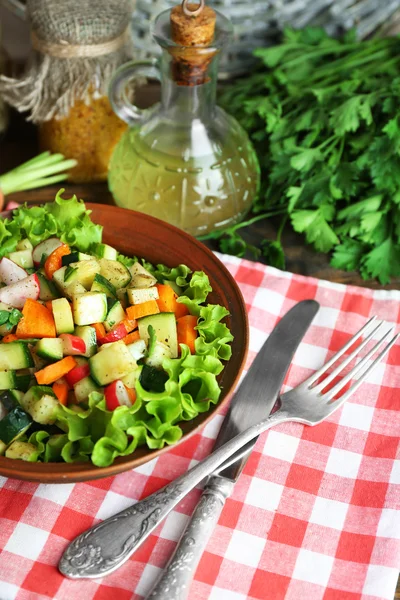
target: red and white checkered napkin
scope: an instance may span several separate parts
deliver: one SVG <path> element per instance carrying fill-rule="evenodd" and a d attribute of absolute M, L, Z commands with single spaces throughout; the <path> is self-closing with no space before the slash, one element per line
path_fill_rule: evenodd
<path fill-rule="evenodd" d="M 190 592 L 190 600 L 362 600 L 393 599 L 400 565 L 400 344 L 396 344 L 386 359 L 352 398 L 325 422 L 313 428 L 293 423 L 280 426 L 261 436 L 223 511 L 218 525 L 198 568 Z M 123 567 L 104 579 L 71 581 L 60 575 L 55 567 L 68 542 L 85 529 L 147 495 L 173 479 L 210 452 L 223 417 L 217 415 L 204 431 L 136 470 L 103 480 L 73 485 L 43 485 L 0 479 L 0 600 L 55 598 L 59 600 L 135 600 L 144 597 L 172 551 L 199 497 L 200 490 L 194 490 L 165 521 Z M 248 307 L 251 329 L 249 364 L 278 319 L 299 300 L 313 297 L 321 304 L 321 308 L 296 354 L 285 385 L 286 389 L 298 384 L 326 361 L 373 314 L 394 324 L 400 325 L 400 292 L 375 291 L 340 285 L 287 273 L 227 256 L 220 256 L 242 289 Z"/>

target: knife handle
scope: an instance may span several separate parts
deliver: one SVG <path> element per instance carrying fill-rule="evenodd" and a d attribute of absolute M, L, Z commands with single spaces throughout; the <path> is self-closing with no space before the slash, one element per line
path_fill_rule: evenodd
<path fill-rule="evenodd" d="M 190 586 L 194 573 L 210 537 L 218 521 L 226 500 L 230 495 L 234 485 L 233 481 L 216 476 L 211 478 L 207 484 L 191 518 L 172 556 L 155 585 L 147 597 L 147 600 L 185 600 L 188 596 Z"/>

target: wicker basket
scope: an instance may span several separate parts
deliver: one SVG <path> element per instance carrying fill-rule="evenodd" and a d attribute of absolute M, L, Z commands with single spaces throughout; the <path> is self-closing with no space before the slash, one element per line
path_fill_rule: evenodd
<path fill-rule="evenodd" d="M 323 26 L 330 35 L 338 35 L 351 28 L 356 26 L 360 39 L 369 36 L 381 26 L 387 27 L 394 14 L 400 7 L 400 0 L 222 0 L 208 0 L 209 4 L 230 18 L 234 26 L 234 38 L 229 48 L 222 57 L 219 74 L 221 79 L 227 79 L 246 73 L 256 62 L 251 52 L 257 47 L 275 44 L 283 27 L 287 25 L 297 28 L 313 25 Z M 177 0 L 136 0 L 136 7 L 133 14 L 132 25 L 132 32 L 134 43 L 141 57 L 156 56 L 159 49 L 150 36 L 150 23 L 161 11 L 176 5 Z"/>

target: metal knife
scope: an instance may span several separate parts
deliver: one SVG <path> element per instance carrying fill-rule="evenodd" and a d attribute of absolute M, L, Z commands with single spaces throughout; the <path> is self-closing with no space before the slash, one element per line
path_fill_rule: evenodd
<path fill-rule="evenodd" d="M 247 443 L 265 429 L 267 421 L 260 423 L 260 416 L 268 415 L 275 401 L 291 359 L 297 346 L 319 308 L 315 301 L 304 301 L 294 307 L 278 324 L 278 335 L 275 334 L 275 329 L 261 349 L 233 399 L 233 406 L 227 419 L 228 423 L 224 428 L 227 432 L 225 440 L 217 442 L 223 445 L 198 464 L 163 488 L 126 509 L 96 525 L 75 538 L 65 551 L 59 563 L 59 571 L 70 578 L 95 578 L 107 575 L 123 564 L 166 516 L 189 491 L 229 459 L 229 465 L 234 454 L 241 457 L 249 450 Z M 172 600 L 169 590 L 162 600 Z M 243 430 L 242 419 L 246 419 L 247 431 Z M 268 412 L 265 403 L 268 397 Z M 257 422 L 257 426 L 248 427 Z M 254 413 L 257 409 L 257 419 Z"/>
<path fill-rule="evenodd" d="M 232 399 L 228 413 L 224 420 L 215 443 L 214 451 L 242 431 L 269 415 L 274 406 L 287 371 L 296 350 L 319 308 L 319 304 L 311 299 L 296 304 L 277 324 L 254 361 L 250 377 L 245 378 L 238 392 Z M 244 467 L 257 440 L 255 438 L 217 469 L 217 473 L 210 476 L 199 502 L 171 558 L 146 600 L 183 600 L 187 597 L 192 578 L 209 539 L 218 521 L 224 505 Z"/>

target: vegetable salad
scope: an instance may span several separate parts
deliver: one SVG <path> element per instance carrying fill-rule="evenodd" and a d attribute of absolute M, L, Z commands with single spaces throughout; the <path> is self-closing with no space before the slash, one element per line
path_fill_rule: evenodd
<path fill-rule="evenodd" d="M 83 202 L 73 198 L 66 200 L 61 197 L 62 189 L 53 203 L 40 207 L 23 206 L 14 211 L 12 219 L 0 222 L 0 453 L 9 458 L 46 462 L 61 461 L 70 462 L 91 460 L 98 467 L 110 465 L 116 457 L 131 454 L 139 444 L 155 449 L 177 442 L 183 436 L 178 422 L 192 419 L 218 401 L 221 392 L 217 378 L 231 354 L 230 342 L 233 338 L 228 328 L 222 321 L 229 313 L 223 306 L 205 303 L 211 288 L 205 272 L 192 272 L 185 264 L 172 268 L 121 255 L 116 249 L 102 242 L 102 228 L 92 222 Z"/>

